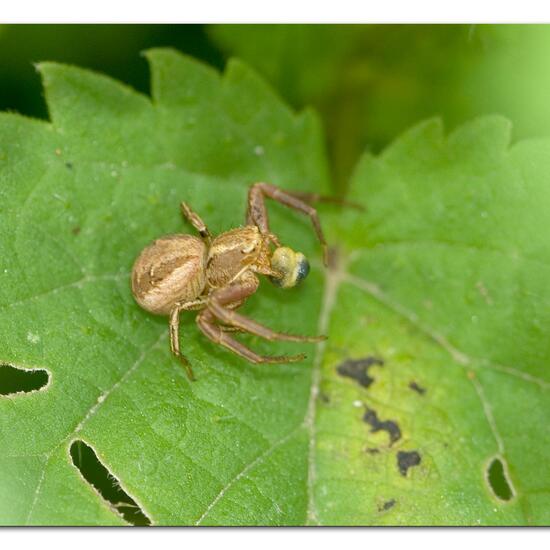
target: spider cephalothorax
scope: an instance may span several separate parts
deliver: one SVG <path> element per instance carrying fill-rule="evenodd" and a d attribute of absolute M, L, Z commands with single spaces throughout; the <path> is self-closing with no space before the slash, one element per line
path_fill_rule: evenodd
<path fill-rule="evenodd" d="M 183 234 L 167 235 L 156 240 L 142 251 L 134 264 L 132 274 L 132 292 L 139 305 L 150 313 L 170 316 L 170 348 L 184 364 L 191 379 L 193 374 L 189 363 L 179 350 L 179 314 L 185 310 L 200 310 L 196 320 L 201 331 L 213 341 L 254 363 L 278 363 L 299 361 L 304 358 L 303 354 L 291 356 L 260 356 L 235 339 L 229 332 L 238 330 L 251 333 L 270 340 L 283 340 L 299 342 L 319 342 L 325 336 L 309 337 L 276 332 L 234 311 L 256 291 L 259 285 L 258 274 L 267 276 L 277 287 L 288 288 L 296 286 L 309 273 L 309 264 L 304 255 L 280 244 L 278 238 L 269 231 L 265 199 L 269 197 L 310 216 L 326 257 L 326 245 L 316 211 L 304 198 L 265 183 L 256 183 L 250 189 L 248 198 L 247 223 L 244 227 L 233 229 L 213 237 L 200 217 L 185 203 L 181 204 L 182 213 L 199 232 L 200 237 Z"/>

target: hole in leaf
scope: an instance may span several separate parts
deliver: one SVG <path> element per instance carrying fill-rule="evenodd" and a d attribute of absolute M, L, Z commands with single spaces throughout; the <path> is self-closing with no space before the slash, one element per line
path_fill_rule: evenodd
<path fill-rule="evenodd" d="M 499 499 L 505 501 L 511 500 L 514 495 L 513 489 L 506 472 L 505 464 L 501 458 L 495 457 L 490 463 L 487 470 L 487 480 L 490 487 L 495 496 Z"/>
<path fill-rule="evenodd" d="M 100 461 L 92 448 L 84 442 L 80 440 L 76 440 L 71 444 L 70 451 L 70 455 L 74 465 L 80 472 L 86 481 L 92 485 L 101 496 L 114 508 L 119 512 L 128 523 L 138 526 L 146 526 L 151 525 L 151 520 L 145 515 L 143 511 L 133 498 L 128 495 L 122 488 L 119 482 Z"/>
<path fill-rule="evenodd" d="M 41 389 L 47 385 L 49 381 L 49 375 L 47 371 L 43 369 L 23 369 L 7 364 L 0 364 L 0 395 L 9 395 L 23 392 L 26 393 L 36 391 Z"/>

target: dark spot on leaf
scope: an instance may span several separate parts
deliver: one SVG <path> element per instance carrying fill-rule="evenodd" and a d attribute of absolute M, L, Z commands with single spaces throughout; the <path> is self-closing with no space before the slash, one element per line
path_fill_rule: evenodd
<path fill-rule="evenodd" d="M 77 235 L 79 234 L 81 230 L 80 226 L 77 226 L 72 229 L 72 231 L 73 235 Z"/>
<path fill-rule="evenodd" d="M 411 381 L 409 384 L 409 388 L 415 391 L 421 395 L 425 394 L 426 390 L 426 389 L 418 385 L 415 381 Z"/>
<path fill-rule="evenodd" d="M 397 441 L 401 436 L 401 432 L 397 423 L 392 420 L 381 421 L 374 410 L 367 408 L 363 418 L 363 420 L 371 426 L 370 433 L 375 433 L 382 430 L 388 432 L 390 439 L 390 445 Z"/>
<path fill-rule="evenodd" d="M 379 454 L 380 452 L 381 451 L 377 448 L 366 448 L 365 451 L 369 454 Z"/>
<path fill-rule="evenodd" d="M 397 454 L 397 460 L 398 468 L 402 476 L 406 476 L 409 468 L 419 465 L 421 461 L 421 455 L 416 451 L 399 451 Z"/>
<path fill-rule="evenodd" d="M 506 474 L 505 466 L 502 459 L 496 456 L 491 462 L 487 470 L 487 481 L 492 491 L 497 498 L 504 501 L 509 501 L 514 496 L 514 492 L 507 475 Z"/>
<path fill-rule="evenodd" d="M 363 387 L 367 388 L 375 381 L 371 376 L 370 378 L 368 371 L 374 365 L 382 366 L 384 364 L 383 360 L 375 357 L 370 356 L 362 359 L 348 359 L 341 363 L 337 368 L 337 372 L 342 376 L 351 378 L 357 381 Z"/>
<path fill-rule="evenodd" d="M 382 505 L 378 507 L 378 511 L 381 512 L 386 511 L 392 508 L 396 503 L 395 499 L 390 499 L 382 504 Z"/>
<path fill-rule="evenodd" d="M 7 364 L 2 364 L 0 367 L 0 395 L 6 395 L 31 392 L 39 390 L 45 387 L 49 381 L 49 373 L 43 369 L 26 369 L 20 368 Z"/>
<path fill-rule="evenodd" d="M 320 400 L 324 403 L 330 403 L 330 396 L 323 392 L 320 392 L 319 395 Z"/>
<path fill-rule="evenodd" d="M 71 444 L 70 451 L 70 455 L 74 465 L 80 472 L 84 478 L 110 505 L 113 508 L 119 512 L 127 522 L 133 525 L 144 526 L 151 525 L 151 521 L 145 514 L 138 504 L 122 489 L 119 482 L 99 460 L 94 450 L 82 440 L 76 440 Z"/>
<path fill-rule="evenodd" d="M 66 162 L 65 165 L 68 169 L 72 169 L 73 168 L 73 164 L 70 162 Z"/>

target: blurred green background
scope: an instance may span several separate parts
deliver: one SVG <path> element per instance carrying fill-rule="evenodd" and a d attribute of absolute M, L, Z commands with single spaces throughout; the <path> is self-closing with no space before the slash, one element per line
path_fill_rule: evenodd
<path fill-rule="evenodd" d="M 321 114 L 326 131 L 336 190 L 342 192 L 359 155 L 366 149 L 377 152 L 408 127 L 426 117 L 441 116 L 448 130 L 479 114 L 500 113 L 511 119 L 514 125 L 514 139 L 548 134 L 550 129 L 550 25 L 215 25 L 2 25 L 0 29 L 0 109 L 43 118 L 47 116 L 40 85 L 33 63 L 45 60 L 62 61 L 98 70 L 117 78 L 144 92 L 148 91 L 148 74 L 146 62 L 139 52 L 153 46 L 172 46 L 220 69 L 231 55 L 242 58 L 262 73 L 288 102 L 297 109 L 311 104 Z"/>

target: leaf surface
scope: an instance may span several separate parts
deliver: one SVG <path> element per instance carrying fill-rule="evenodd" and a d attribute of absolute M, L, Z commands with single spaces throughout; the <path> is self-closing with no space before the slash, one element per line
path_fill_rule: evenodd
<path fill-rule="evenodd" d="M 318 346 L 273 343 L 242 337 L 253 348 L 272 355 L 307 350 L 309 359 L 299 364 L 260 366 L 246 363 L 204 339 L 188 314 L 181 323 L 182 345 L 199 379 L 191 384 L 168 350 L 167 319 L 142 312 L 130 296 L 129 275 L 134 258 L 147 243 L 162 234 L 193 231 L 179 217 L 178 202 L 187 200 L 215 233 L 243 224 L 248 184 L 263 180 L 291 189 L 328 192 L 327 168 L 319 123 L 312 113 L 294 114 L 248 69 L 235 60 L 223 75 L 167 49 L 147 52 L 152 74 L 152 100 L 98 74 L 50 63 L 40 65 L 51 123 L 5 114 L 0 117 L 1 268 L 0 303 L 0 362 L 24 369 L 46 369 L 49 383 L 35 392 L 0 396 L 0 522 L 4 524 L 126 524 L 124 517 L 85 481 L 71 459 L 72 443 L 82 440 L 153 524 L 248 525 L 360 524 L 548 524 L 549 475 L 538 466 L 548 461 L 549 382 L 545 277 L 549 255 L 545 216 L 549 200 L 548 140 L 523 142 L 510 147 L 508 122 L 496 116 L 477 120 L 444 139 L 440 123 L 428 121 L 400 138 L 378 158 L 363 157 L 352 181 L 352 198 L 368 207 L 365 212 L 322 207 L 322 217 L 333 247 L 330 270 L 325 271 L 308 220 L 270 203 L 271 225 L 283 241 L 311 256 L 314 269 L 303 286 L 285 293 L 264 283 L 242 311 L 275 329 L 308 334 L 327 331 L 330 340 Z"/>
<path fill-rule="evenodd" d="M 307 430 L 303 426 L 310 390 L 310 363 L 270 367 L 248 365 L 200 336 L 190 314 L 182 321 L 182 346 L 193 364 L 198 380 L 192 385 L 168 350 L 167 319 L 150 316 L 136 305 L 129 289 L 129 274 L 135 257 L 148 242 L 163 234 L 193 231 L 181 219 L 178 202 L 186 200 L 204 217 L 213 233 L 243 224 L 247 189 L 253 181 L 274 181 L 287 188 L 327 189 L 327 178 L 321 136 L 316 118 L 310 112 L 297 116 L 290 112 L 256 76 L 238 62 L 231 63 L 223 77 L 206 67 L 168 50 L 149 51 L 152 76 L 152 100 L 98 74 L 71 67 L 47 63 L 40 66 L 52 123 L 3 114 L 0 122 L 2 215 L 1 362 L 22 368 L 44 368 L 50 373 L 50 384 L 40 391 L 0 398 L 0 447 L 2 451 L 0 518 L 7 524 L 116 524 L 124 522 L 82 478 L 68 456 L 72 441 L 84 441 L 154 524 L 233 523 L 303 523 L 305 516 Z M 312 284 L 283 296 L 268 287 L 250 301 L 249 314 L 266 323 L 277 309 L 280 329 L 314 333 L 321 285 L 319 274 L 312 274 Z M 307 221 L 274 206 L 271 223 L 284 241 L 312 255 L 320 253 Z M 250 342 L 260 352 L 278 354 L 296 347 Z M 292 480 L 300 490 L 288 493 L 286 487 Z"/>
<path fill-rule="evenodd" d="M 320 386 L 324 399 L 316 418 L 316 514 L 321 523 L 424 525 L 549 524 L 549 473 L 538 465 L 547 463 L 550 438 L 546 428 L 550 414 L 549 344 L 546 336 L 550 322 L 547 279 L 550 254 L 546 214 L 550 201 L 549 140 L 525 141 L 510 146 L 510 123 L 501 117 L 487 117 L 475 120 L 444 138 L 440 121 L 429 121 L 410 130 L 377 158 L 364 156 L 352 181 L 352 197 L 368 206 L 368 215 L 336 219 L 336 234 L 347 243 L 347 251 L 331 276 L 335 293 L 329 318 L 330 343 L 323 358 Z M 341 370 L 346 360 L 370 357 L 384 362 L 368 367 L 368 388 Z"/>
<path fill-rule="evenodd" d="M 319 110 L 327 127 L 333 170 L 337 184 L 345 188 L 349 180 L 348 176 L 364 149 L 379 151 L 394 140 L 395 136 L 420 120 L 438 115 L 442 117 L 447 127 L 452 128 L 472 118 L 489 113 L 499 113 L 513 121 L 515 139 L 548 135 L 550 128 L 549 79 L 546 65 L 550 50 L 550 26 L 542 25 L 211 25 L 208 32 L 226 53 L 237 56 L 263 74 L 286 99 L 296 106 L 313 105 Z"/>

